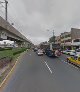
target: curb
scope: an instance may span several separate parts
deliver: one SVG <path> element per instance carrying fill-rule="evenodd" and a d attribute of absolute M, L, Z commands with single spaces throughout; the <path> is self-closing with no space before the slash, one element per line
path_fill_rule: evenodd
<path fill-rule="evenodd" d="M 1 89 L 3 85 L 8 78 L 11 74 L 15 67 L 18 62 L 19 59 L 21 55 L 27 51 L 24 51 L 24 52 L 20 54 L 20 56 L 18 56 L 14 65 L 8 74 L 5 78 L 0 85 L 0 87 Z"/>
<path fill-rule="evenodd" d="M 0 89 L 2 86 L 11 74 L 16 65 L 18 61 L 19 57 L 18 57 L 14 65 L 11 70 L 5 78 L 0 85 Z"/>

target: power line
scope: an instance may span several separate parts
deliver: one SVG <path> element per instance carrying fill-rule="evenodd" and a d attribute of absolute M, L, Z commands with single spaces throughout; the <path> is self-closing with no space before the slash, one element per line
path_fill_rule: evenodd
<path fill-rule="evenodd" d="M 6 0 L 3 1 L 5 2 L 1 1 L 0 0 L 0 4 L 5 3 L 5 19 L 7 22 L 7 13 L 8 1 Z M 3 4 L 2 7 L 4 7 Z"/>
<path fill-rule="evenodd" d="M 6 8 L 1 4 L 0 2 L 1 7 Z"/>
<path fill-rule="evenodd" d="M 5 14 L 5 13 L 0 9 L 0 15 L 3 19 Z"/>
<path fill-rule="evenodd" d="M 5 9 L 5 13 L 1 10 L 0 11 L 4 14 L 2 15 L 3 18 L 3 15 L 5 15 L 5 18 L 7 20 L 7 17 L 8 17 L 8 22 L 11 24 L 11 23 L 14 23 L 15 28 L 16 27 L 17 30 L 19 30 L 21 33 L 23 29 L 22 27 L 23 27 L 23 25 L 21 25 L 20 23 L 14 20 L 14 18 L 12 16 L 10 16 L 9 12 L 7 11 L 7 8 L 8 6 L 7 6 L 8 3 L 9 7 L 11 7 L 14 9 L 7 1 L 7 0 L 5 0 L 5 2 L 3 2 L 3 3 L 5 3 L 5 6 L 4 7 L 2 3 L 0 3 L 1 6 Z M 9 15 L 7 16 L 7 14 Z M 0 2 L 2 2 L 0 1 Z M 11 22 L 11 23 L 10 23 Z M 16 25 L 16 26 L 15 25 Z"/>

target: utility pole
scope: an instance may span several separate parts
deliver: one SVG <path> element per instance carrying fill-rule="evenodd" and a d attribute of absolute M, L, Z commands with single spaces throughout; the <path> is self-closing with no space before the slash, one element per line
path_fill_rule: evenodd
<path fill-rule="evenodd" d="M 55 44 L 55 39 L 54 30 L 53 31 L 53 41 Z"/>
<path fill-rule="evenodd" d="M 54 29 L 53 31 L 53 38 L 54 36 Z"/>
<path fill-rule="evenodd" d="M 8 2 L 9 1 L 5 0 L 5 20 L 7 21 L 8 20 L 8 16 L 6 15 L 8 15 L 7 8 Z"/>
<path fill-rule="evenodd" d="M 5 3 L 5 19 L 7 22 L 8 16 L 7 17 L 8 14 L 7 9 L 8 5 L 8 1 L 6 0 L 4 1 L 6 2 L 1 2 L 0 0 L 0 4 L 3 3 Z"/>

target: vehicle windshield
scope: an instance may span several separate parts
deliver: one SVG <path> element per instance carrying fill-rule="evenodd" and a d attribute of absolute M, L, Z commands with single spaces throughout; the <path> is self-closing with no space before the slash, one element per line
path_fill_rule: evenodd
<path fill-rule="evenodd" d="M 66 52 L 70 52 L 72 51 L 68 51 Z"/>

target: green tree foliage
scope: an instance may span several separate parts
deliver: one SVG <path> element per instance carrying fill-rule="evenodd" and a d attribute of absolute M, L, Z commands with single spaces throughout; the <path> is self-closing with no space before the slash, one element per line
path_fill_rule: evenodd
<path fill-rule="evenodd" d="M 51 42 L 55 43 L 55 36 L 51 36 L 53 37 L 49 38 L 49 42 L 51 43 Z"/>

